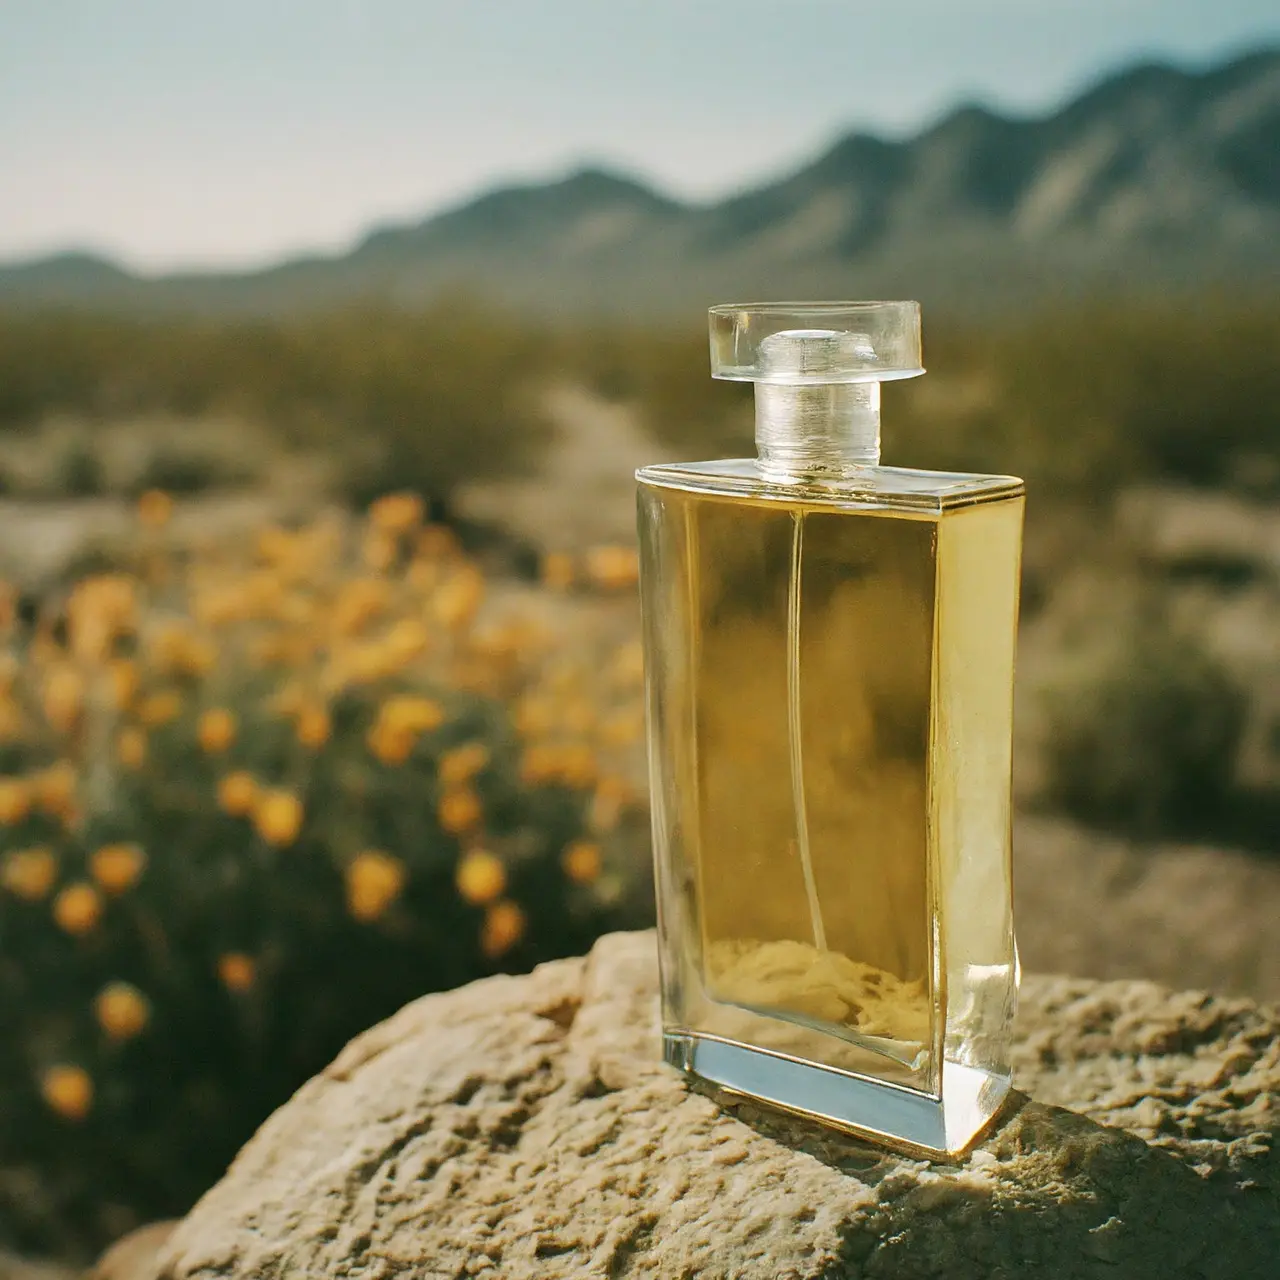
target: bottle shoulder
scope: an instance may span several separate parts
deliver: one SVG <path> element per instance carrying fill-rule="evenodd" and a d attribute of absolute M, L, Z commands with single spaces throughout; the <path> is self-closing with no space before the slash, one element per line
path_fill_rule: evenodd
<path fill-rule="evenodd" d="M 1022 480 L 1012 476 L 933 471 L 881 466 L 860 467 L 848 476 L 819 481 L 810 479 L 782 482 L 763 475 L 757 459 L 749 458 L 690 463 L 652 465 L 638 470 L 635 477 L 640 485 L 678 490 L 726 499 L 741 498 L 756 502 L 769 501 L 792 505 L 935 512 L 982 502 L 1021 497 L 1025 491 Z"/>

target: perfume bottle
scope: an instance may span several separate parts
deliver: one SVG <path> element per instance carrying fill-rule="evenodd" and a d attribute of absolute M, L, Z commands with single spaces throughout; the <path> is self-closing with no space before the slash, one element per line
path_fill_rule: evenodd
<path fill-rule="evenodd" d="M 755 383 L 757 458 L 646 467 L 636 473 L 665 1059 L 710 1083 L 908 1150 L 939 1156 L 962 1151 L 997 1111 L 1011 1083 L 1007 1051 L 1019 977 L 1011 905 L 1010 810 L 1012 695 L 1024 494 L 1018 478 L 904 469 L 880 465 L 880 382 L 922 374 L 918 304 L 913 302 L 722 305 L 710 309 L 712 376 Z"/>

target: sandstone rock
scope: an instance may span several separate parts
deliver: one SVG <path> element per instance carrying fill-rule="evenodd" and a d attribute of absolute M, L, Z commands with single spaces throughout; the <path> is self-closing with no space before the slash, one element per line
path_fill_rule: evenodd
<path fill-rule="evenodd" d="M 649 933 L 605 937 L 587 958 L 547 964 L 528 977 L 496 978 L 419 1001 L 361 1037 L 271 1119 L 171 1238 L 160 1269 L 166 1280 L 327 1276 L 396 1277 L 775 1279 L 1075 1277 L 1257 1277 L 1280 1275 L 1280 1164 L 1273 1141 L 1280 1088 L 1280 1020 L 1249 1002 L 1167 991 L 1152 984 L 1040 978 L 1025 982 L 1015 1098 L 997 1129 L 955 1167 L 902 1158 L 753 1104 L 706 1097 L 657 1060 L 654 943 Z"/>
<path fill-rule="evenodd" d="M 105 1252 L 89 1275 L 88 1280 L 149 1280 L 154 1276 L 159 1256 L 178 1223 L 173 1221 L 159 1221 L 137 1228 L 120 1239 Z"/>

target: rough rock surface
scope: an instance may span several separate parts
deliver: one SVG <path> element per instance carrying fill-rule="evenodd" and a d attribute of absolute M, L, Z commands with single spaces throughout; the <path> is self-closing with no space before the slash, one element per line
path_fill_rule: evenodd
<path fill-rule="evenodd" d="M 165 1278 L 405 1277 L 754 1279 L 1084 1277 L 1259 1277 L 1280 1275 L 1280 1161 L 1274 1141 L 1280 1091 L 1280 1019 L 1247 1001 L 1170 991 L 1147 983 L 1032 978 L 1025 983 L 1016 1079 L 1021 1089 L 995 1132 L 955 1167 L 905 1159 L 743 1101 L 718 1101 L 693 1089 L 656 1058 L 654 942 L 648 933 L 605 937 L 587 958 L 545 965 L 529 977 L 497 978 L 419 1001 L 360 1038 L 273 1117 L 173 1235 L 160 1262 Z"/>

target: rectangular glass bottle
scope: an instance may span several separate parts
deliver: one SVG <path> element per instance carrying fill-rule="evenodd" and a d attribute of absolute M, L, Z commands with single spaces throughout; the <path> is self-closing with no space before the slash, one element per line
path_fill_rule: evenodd
<path fill-rule="evenodd" d="M 1022 483 L 1014 478 L 905 470 L 879 466 L 879 380 L 919 372 L 918 310 L 913 303 L 713 308 L 713 365 L 717 375 L 756 381 L 758 459 L 644 468 L 637 475 L 665 1053 L 669 1062 L 711 1082 L 906 1148 L 945 1155 L 963 1149 L 997 1110 L 1009 1086 L 1007 1043 L 1016 1002 L 1017 965 L 1011 915 L 1010 810 L 1012 691 L 1023 502 Z"/>

